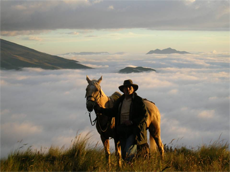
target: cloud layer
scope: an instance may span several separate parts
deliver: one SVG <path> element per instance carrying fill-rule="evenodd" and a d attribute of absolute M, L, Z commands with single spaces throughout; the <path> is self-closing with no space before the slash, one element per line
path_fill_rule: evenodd
<path fill-rule="evenodd" d="M 161 112 L 161 116 L 162 139 L 164 144 L 169 144 L 173 138 L 179 141 L 173 143 L 175 147 L 182 144 L 191 147 L 195 147 L 202 144 L 207 144 L 218 139 L 221 134 L 221 139 L 229 140 L 229 59 L 228 54 L 200 54 L 178 55 L 154 55 L 132 54 L 106 54 L 102 55 L 89 55 L 70 57 L 68 58 L 75 58 L 82 63 L 99 67 L 92 70 L 58 70 L 54 71 L 38 69 L 26 69 L 22 71 L 1 71 L 1 156 L 4 157 L 10 152 L 16 149 L 22 144 L 26 144 L 31 145 L 36 149 L 53 145 L 60 146 L 69 146 L 77 133 L 86 133 L 92 130 L 92 143 L 100 142 L 99 135 L 94 127 L 91 127 L 85 105 L 85 89 L 87 85 L 86 76 L 97 79 L 103 74 L 103 80 L 101 84 L 103 90 L 107 95 L 111 95 L 114 91 L 118 91 L 118 86 L 122 84 L 124 80 L 130 78 L 135 83 L 139 85 L 139 90 L 136 92 L 141 96 L 155 102 Z M 117 71 L 129 65 L 136 66 L 150 67 L 158 70 L 156 72 L 133 74 L 118 74 Z M 96 115 L 92 113 L 93 118 Z M 22 143 L 17 142 L 22 140 Z"/>
<path fill-rule="evenodd" d="M 175 30 L 229 30 L 229 1 L 226 0 L 218 1 L 190 0 L 182 1 L 183 0 L 175 1 L 127 1 L 93 0 L 75 1 L 70 0 L 46 1 L 21 0 L 19 1 L 1 1 L 1 29 L 4 33 L 6 35 L 8 31 L 15 31 L 11 34 L 16 34 L 16 31 L 44 30 L 67 29 L 106 29 L 129 28 L 145 28 L 152 29 Z"/>

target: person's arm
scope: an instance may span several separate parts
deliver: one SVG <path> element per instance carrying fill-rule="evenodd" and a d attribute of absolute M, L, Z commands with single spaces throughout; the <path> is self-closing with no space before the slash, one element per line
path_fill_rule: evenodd
<path fill-rule="evenodd" d="M 107 116 L 110 117 L 115 117 L 117 114 L 118 113 L 119 101 L 117 101 L 113 104 L 115 105 L 111 108 L 103 108 L 98 106 L 97 109 L 98 112 L 102 113 L 102 114 Z"/>
<path fill-rule="evenodd" d="M 138 114 L 139 114 L 137 117 L 132 119 L 132 123 L 135 125 L 137 125 L 146 121 L 148 116 L 146 107 L 142 99 L 138 101 L 137 104 L 138 106 L 134 109 L 136 109 Z"/>

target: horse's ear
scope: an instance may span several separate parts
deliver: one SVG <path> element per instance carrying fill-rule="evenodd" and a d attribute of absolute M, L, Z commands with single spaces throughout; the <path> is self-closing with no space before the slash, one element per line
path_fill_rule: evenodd
<path fill-rule="evenodd" d="M 86 79 L 89 84 L 90 84 L 91 81 L 87 75 L 86 78 Z"/>
<path fill-rule="evenodd" d="M 100 84 L 102 80 L 102 76 L 98 79 L 97 83 L 98 81 L 98 84 Z"/>

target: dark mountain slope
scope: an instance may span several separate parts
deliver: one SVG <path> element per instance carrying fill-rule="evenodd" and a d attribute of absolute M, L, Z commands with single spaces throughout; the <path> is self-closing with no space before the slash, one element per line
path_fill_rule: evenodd
<path fill-rule="evenodd" d="M 70 60 L 40 52 L 8 41 L 1 39 L 1 69 L 20 69 L 26 67 L 38 68 L 47 69 L 89 69 L 90 67 L 85 66 L 81 64 L 74 60 Z"/>

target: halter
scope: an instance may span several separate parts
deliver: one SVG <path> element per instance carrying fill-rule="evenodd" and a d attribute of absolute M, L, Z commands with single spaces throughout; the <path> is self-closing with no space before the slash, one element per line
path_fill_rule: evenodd
<path fill-rule="evenodd" d="M 91 95 L 87 96 L 86 95 L 87 102 L 90 101 L 94 102 L 98 104 L 100 106 L 99 98 L 100 99 L 102 95 L 102 93 L 101 88 L 99 84 L 95 83 L 94 83 L 90 85 L 93 85 L 97 88 L 98 92 L 98 93 L 95 97 Z M 94 126 L 96 123 L 97 122 L 97 118 L 98 114 L 96 112 L 96 117 L 92 122 L 91 113 L 92 112 L 89 112 L 89 116 L 91 125 Z M 106 128 L 103 130 L 100 124 L 100 122 L 97 123 L 100 129 L 103 133 L 106 132 L 111 124 L 112 123 L 108 122 Z"/>
<path fill-rule="evenodd" d="M 102 92 L 101 94 L 101 89 L 100 85 L 96 84 L 94 86 L 98 89 L 98 93 L 95 97 L 91 95 L 87 96 L 87 93 L 86 96 L 87 102 L 90 101 L 95 102 L 99 105 L 100 105 L 99 100 L 101 98 Z"/>
<path fill-rule="evenodd" d="M 98 90 L 98 93 L 95 97 L 91 95 L 87 96 L 87 92 L 86 94 L 86 98 L 87 102 L 90 101 L 97 103 L 100 107 L 100 105 L 99 100 L 102 94 L 101 93 L 101 89 L 100 85 L 99 85 L 95 83 L 90 85 L 94 85 Z M 94 126 L 95 125 L 97 120 L 97 115 L 96 117 L 92 122 L 91 113 L 92 112 L 89 112 L 89 116 L 91 125 Z"/>

